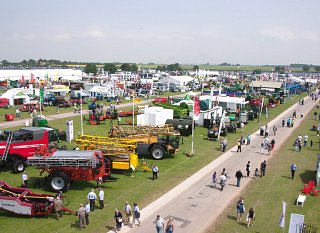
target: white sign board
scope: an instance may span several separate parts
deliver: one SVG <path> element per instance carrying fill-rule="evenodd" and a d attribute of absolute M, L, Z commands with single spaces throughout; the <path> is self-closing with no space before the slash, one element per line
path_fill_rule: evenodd
<path fill-rule="evenodd" d="M 72 142 L 73 138 L 74 140 L 73 125 L 73 120 L 69 120 L 71 121 L 66 121 L 66 141 L 68 142 Z"/>
<path fill-rule="evenodd" d="M 304 215 L 297 214 L 291 213 L 290 221 L 289 225 L 289 229 L 288 233 L 300 233 L 301 231 L 301 227 L 303 226 L 304 220 Z"/>

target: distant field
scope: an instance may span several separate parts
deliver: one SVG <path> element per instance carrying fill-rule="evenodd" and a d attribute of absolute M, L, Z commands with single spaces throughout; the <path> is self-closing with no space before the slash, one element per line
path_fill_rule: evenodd
<path fill-rule="evenodd" d="M 232 66 L 209 65 L 203 65 L 193 64 L 188 65 L 184 64 L 180 64 L 181 68 L 184 70 L 189 70 L 193 69 L 194 66 L 197 65 L 202 69 L 210 70 L 225 71 L 247 71 L 260 70 L 263 72 L 269 72 L 274 71 L 274 66 L 254 66 L 250 65 Z M 169 64 L 136 64 L 141 68 L 147 68 L 154 69 L 159 66 L 165 66 Z M 292 73 L 293 72 L 303 72 L 302 68 L 291 68 Z M 67 65 L 70 67 L 79 67 L 79 65 Z M 102 68 L 104 66 L 102 63 L 101 65 L 97 65 L 98 68 Z M 315 72 L 315 70 L 310 68 L 310 72 Z M 86 66 L 84 65 L 80 65 L 80 67 L 84 68 Z M 120 63 L 119 66 L 121 65 Z"/>

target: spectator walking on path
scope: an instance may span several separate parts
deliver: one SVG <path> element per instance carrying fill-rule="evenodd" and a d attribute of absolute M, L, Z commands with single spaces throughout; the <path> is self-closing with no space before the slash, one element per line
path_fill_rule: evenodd
<path fill-rule="evenodd" d="M 131 228 L 134 226 L 135 222 L 136 219 L 138 222 L 138 226 L 142 225 L 141 224 L 140 219 L 140 210 L 137 204 L 138 203 L 134 203 L 133 214 L 133 219 L 132 223 Z"/>
<path fill-rule="evenodd" d="M 255 179 L 257 179 L 259 171 L 259 169 L 257 167 L 255 170 L 254 177 L 255 175 Z"/>
<path fill-rule="evenodd" d="M 225 185 L 227 180 L 227 178 L 223 173 L 220 177 L 220 188 L 221 186 L 220 191 L 223 191 Z"/>
<path fill-rule="evenodd" d="M 247 165 L 246 163 L 246 167 L 247 177 L 251 176 L 250 175 L 251 167 L 250 161 L 248 161 Z"/>
<path fill-rule="evenodd" d="M 152 169 L 153 176 L 152 180 L 157 179 L 159 170 L 156 164 L 153 164 Z"/>
<path fill-rule="evenodd" d="M 261 175 L 261 179 L 264 175 L 265 177 L 266 167 L 266 160 L 265 160 L 261 163 L 260 167 Z"/>
<path fill-rule="evenodd" d="M 85 212 L 85 208 L 82 203 L 81 205 L 80 203 L 80 209 L 79 207 L 78 212 L 80 227 L 80 231 L 83 227 L 84 229 L 86 224 L 85 216 L 86 210 Z"/>
<path fill-rule="evenodd" d="M 237 214 L 237 221 L 241 221 L 242 214 L 245 212 L 244 200 L 245 199 L 241 197 L 239 201 L 238 200 L 236 208 Z"/>
<path fill-rule="evenodd" d="M 291 179 L 293 180 L 294 179 L 295 173 L 297 169 L 297 167 L 295 163 L 292 163 L 290 167 L 291 173 Z"/>
<path fill-rule="evenodd" d="M 292 118 L 296 118 L 296 109 L 295 111 L 294 109 Z"/>
<path fill-rule="evenodd" d="M 173 218 L 171 217 L 170 216 L 166 226 L 165 231 L 167 233 L 173 233 L 174 229 Z"/>
<path fill-rule="evenodd" d="M 100 209 L 103 209 L 104 207 L 104 192 L 102 188 L 99 188 L 100 192 L 99 190 L 99 201 Z"/>
<path fill-rule="evenodd" d="M 117 209 L 116 207 L 114 216 L 114 220 L 116 223 L 116 231 L 120 231 L 122 227 L 122 223 L 123 219 L 122 218 L 122 214 L 118 208 Z"/>
<path fill-rule="evenodd" d="M 271 141 L 271 150 L 273 150 L 275 146 L 275 142 L 276 144 L 274 137 Z"/>
<path fill-rule="evenodd" d="M 237 152 L 241 152 L 241 143 L 239 139 L 237 142 Z"/>
<path fill-rule="evenodd" d="M 95 210 L 95 202 L 97 198 L 96 194 L 95 193 L 93 188 L 90 193 L 89 193 L 87 197 L 90 203 L 90 210 L 93 211 Z"/>
<path fill-rule="evenodd" d="M 212 176 L 212 188 L 215 188 L 216 186 L 217 178 L 217 174 L 215 171 Z"/>
<path fill-rule="evenodd" d="M 274 136 L 276 136 L 277 130 L 277 126 L 275 124 L 273 127 L 273 132 Z"/>
<path fill-rule="evenodd" d="M 236 172 L 235 176 L 237 179 L 237 187 L 240 187 L 240 182 L 243 177 L 243 175 L 240 169 Z"/>
<path fill-rule="evenodd" d="M 252 137 L 251 138 L 251 134 L 248 134 L 247 139 L 247 145 L 250 145 Z"/>
<path fill-rule="evenodd" d="M 130 205 L 127 201 L 125 202 L 124 211 L 126 215 L 126 218 L 124 224 L 128 224 L 130 223 L 130 219 L 132 214 L 132 210 Z"/>
<path fill-rule="evenodd" d="M 164 228 L 165 224 L 165 223 L 164 219 L 159 216 L 161 215 L 157 215 L 155 220 L 152 222 L 155 223 L 156 227 L 156 229 L 157 233 L 163 233 Z"/>
<path fill-rule="evenodd" d="M 247 218 L 247 227 L 246 225 L 247 229 L 250 225 L 253 226 L 253 220 L 255 220 L 255 213 L 252 207 L 249 209 L 249 212 Z"/>

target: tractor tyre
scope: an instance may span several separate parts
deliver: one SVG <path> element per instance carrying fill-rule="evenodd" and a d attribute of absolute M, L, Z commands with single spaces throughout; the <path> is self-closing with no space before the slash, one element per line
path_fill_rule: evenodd
<path fill-rule="evenodd" d="M 165 150 L 160 146 L 154 146 L 151 150 L 151 154 L 154 159 L 158 160 L 162 159 L 165 154 Z"/>
<path fill-rule="evenodd" d="M 49 189 L 54 192 L 56 192 L 63 191 L 63 192 L 68 190 L 70 186 L 70 181 L 67 175 L 62 172 L 57 172 L 50 174 L 48 177 L 48 181 Z"/>
<path fill-rule="evenodd" d="M 19 160 L 15 160 L 14 162 L 13 169 L 14 173 L 20 173 L 25 171 L 26 165 L 24 162 L 25 161 Z"/>

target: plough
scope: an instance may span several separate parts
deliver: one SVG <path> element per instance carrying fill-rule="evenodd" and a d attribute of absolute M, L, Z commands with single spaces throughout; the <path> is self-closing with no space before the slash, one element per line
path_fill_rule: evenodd
<path fill-rule="evenodd" d="M 4 181 L 0 180 L 0 209 L 3 209 L 7 211 L 12 212 L 16 214 L 30 216 L 48 216 L 54 212 L 54 196 L 47 194 L 39 194 L 33 193 L 30 189 L 26 188 L 16 188 L 11 186 Z M 71 213 L 75 213 L 75 212 L 63 206 L 63 211 Z"/>

